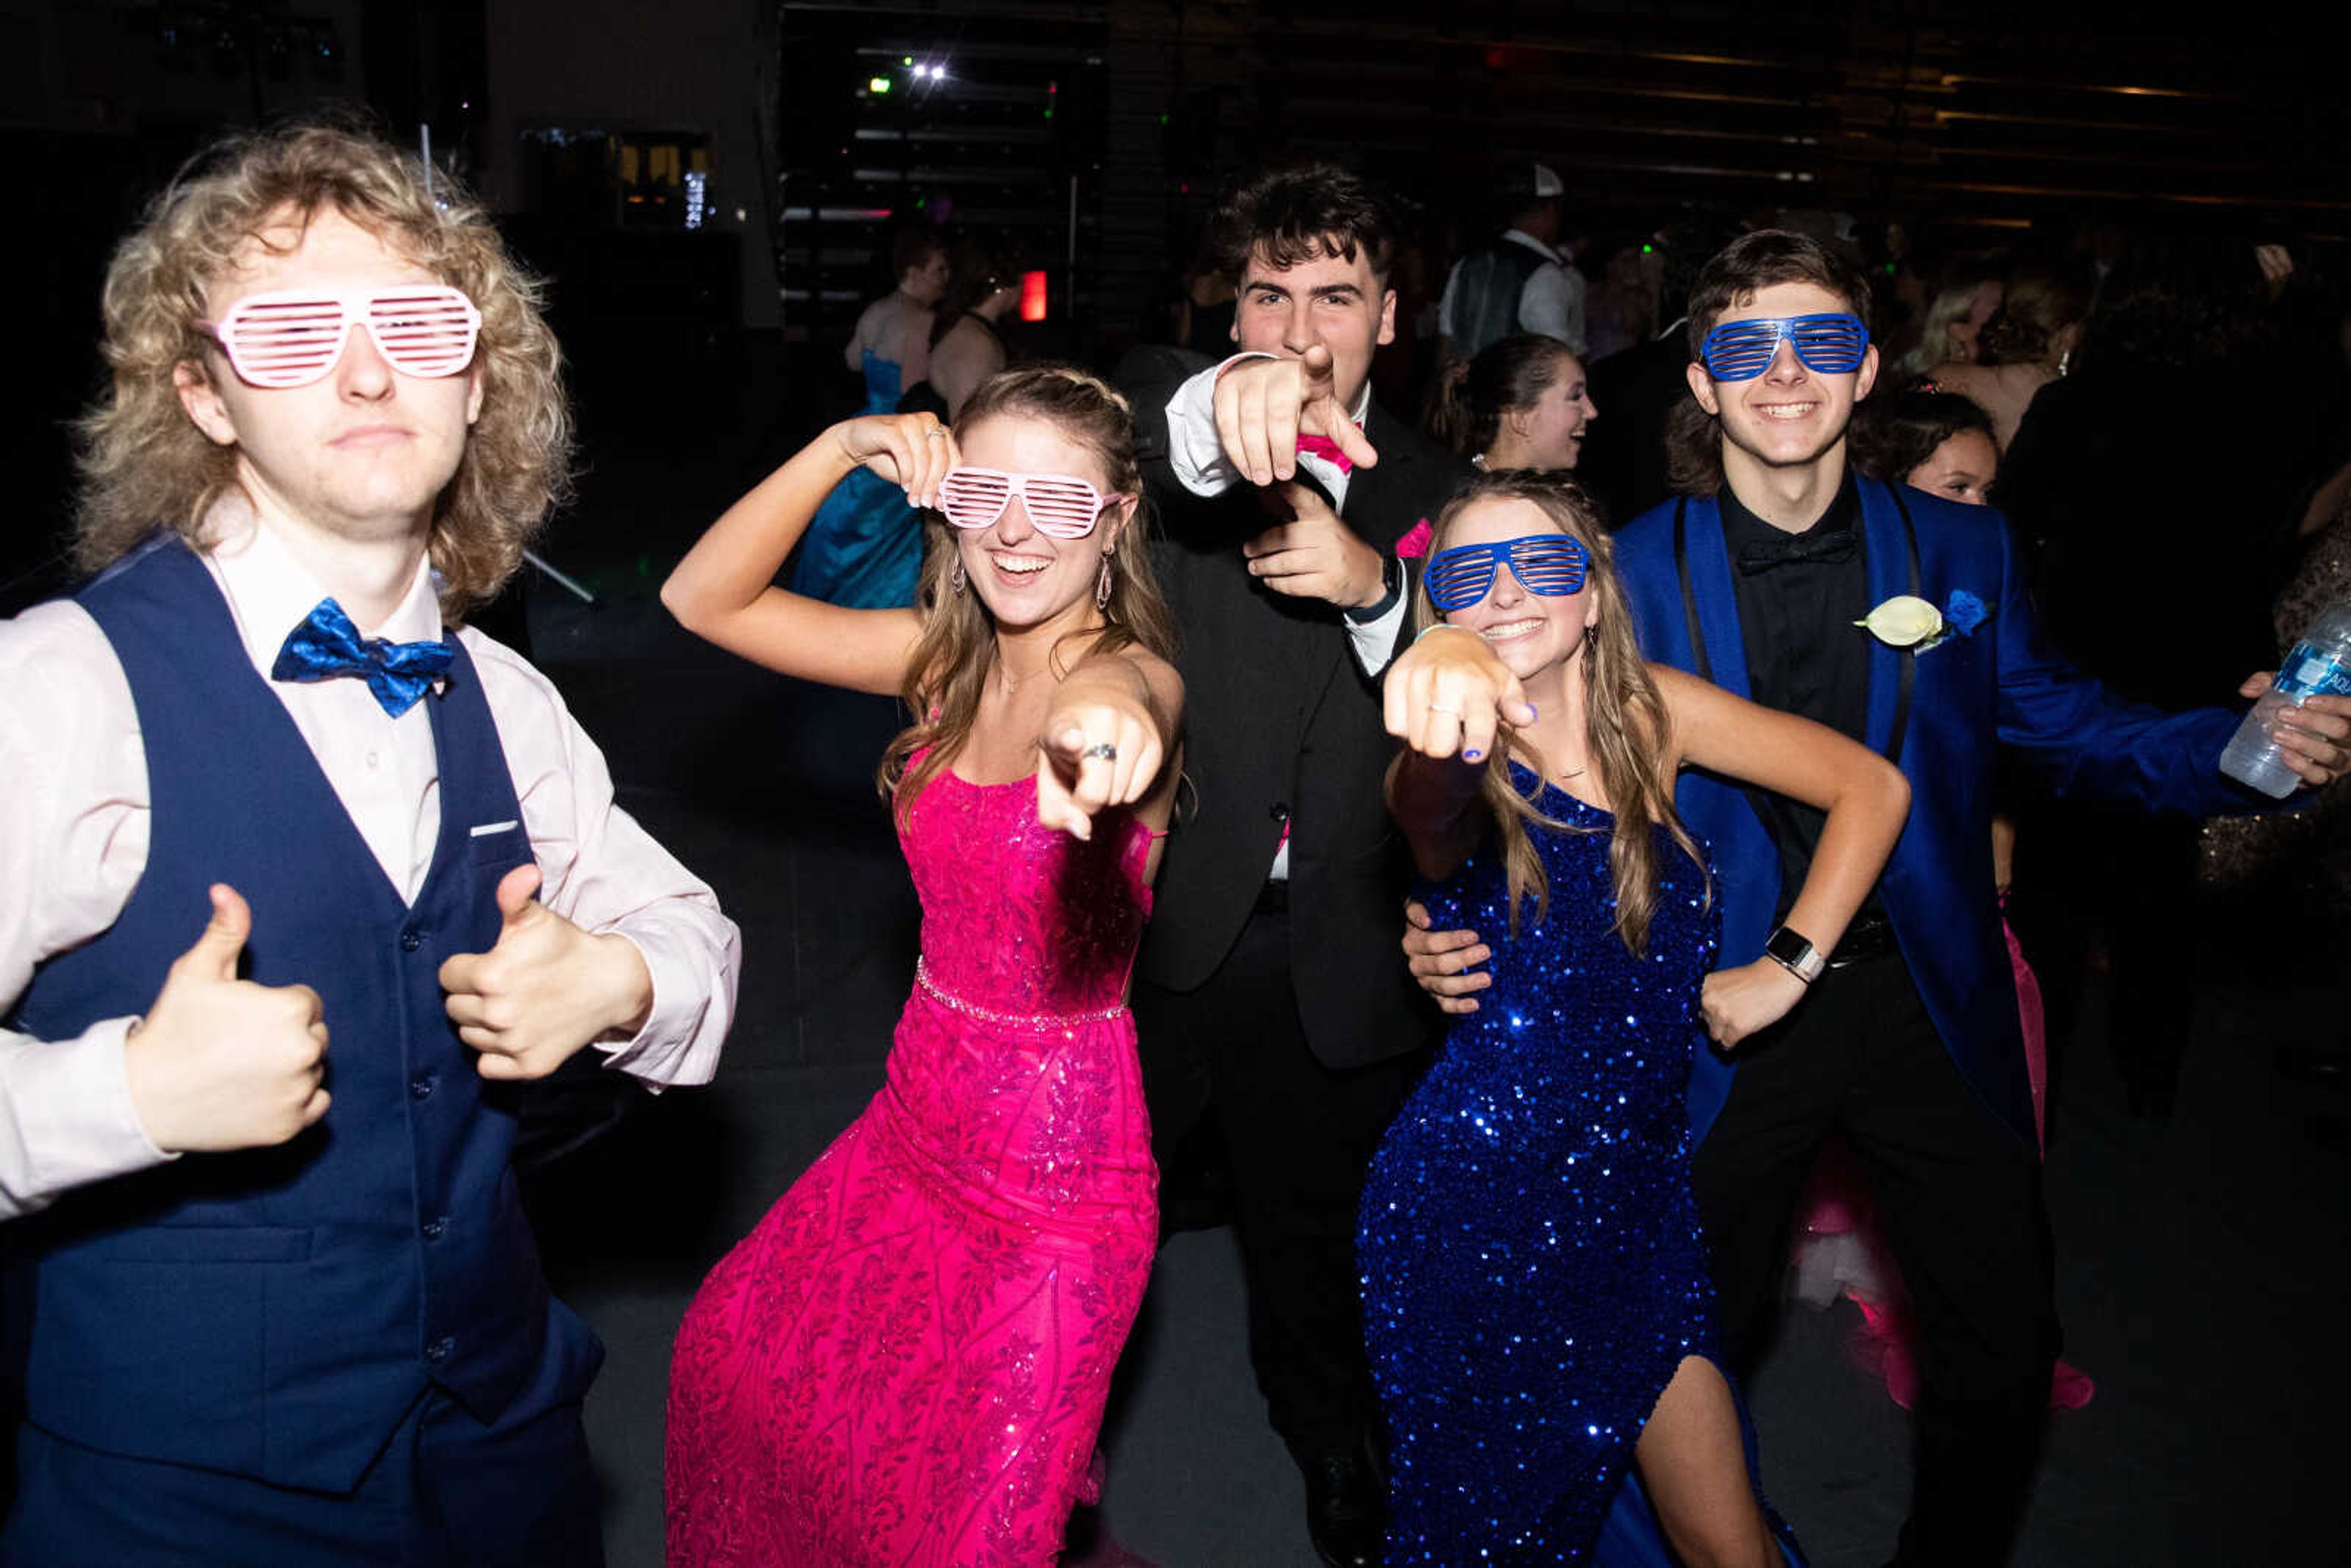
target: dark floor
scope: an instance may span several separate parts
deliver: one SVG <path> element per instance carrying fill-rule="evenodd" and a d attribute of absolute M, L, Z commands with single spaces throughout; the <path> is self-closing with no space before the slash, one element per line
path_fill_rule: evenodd
<path fill-rule="evenodd" d="M 657 1563 L 663 1396 L 669 1340 L 699 1275 L 797 1175 L 872 1093 L 914 958 L 914 904 L 870 776 L 894 718 L 888 704 L 795 687 L 707 651 L 671 628 L 653 600 L 656 574 L 684 543 L 615 551 L 608 541 L 574 566 L 606 595 L 600 611 L 573 606 L 543 582 L 532 591 L 535 652 L 609 753 L 626 806 L 713 883 L 745 931 L 742 1009 L 716 1084 L 645 1103 L 612 1134 L 549 1169 L 534 1192 L 558 1284 L 604 1333 L 611 1354 L 588 1414 L 608 1494 L 608 1538 L 615 1568 Z M 2339 1427 L 2351 1393 L 2332 1327 L 2345 1302 L 2336 1255 L 2351 1227 L 2351 1088 L 2298 1053 L 2345 1043 L 2342 1003 L 2313 993 L 2343 968 L 2340 941 L 2313 951 L 2281 930 L 2245 958 L 2227 928 L 2206 933 L 2206 974 L 2179 1111 L 2168 1126 L 2130 1118 L 2097 1051 L 2074 1051 L 2054 1119 L 2048 1173 L 2070 1359 L 2097 1380 L 2095 1402 L 2057 1420 L 2019 1563 L 2032 1568 L 2346 1562 L 2331 1490 L 2347 1445 Z M 1228 1232 L 1182 1235 L 1166 1247 L 1129 1352 L 1111 1432 L 1107 1517 L 1127 1543 L 1167 1568 L 1311 1566 L 1295 1476 L 1267 1428 L 1246 1367 L 1238 1269 Z M 1850 1307 L 1796 1311 L 1752 1391 L 1769 1490 L 1823 1568 L 1874 1568 L 1887 1553 L 1905 1499 L 1905 1416 L 1847 1357 Z M 2083 1034 L 2100 1023 L 2094 984 Z"/>

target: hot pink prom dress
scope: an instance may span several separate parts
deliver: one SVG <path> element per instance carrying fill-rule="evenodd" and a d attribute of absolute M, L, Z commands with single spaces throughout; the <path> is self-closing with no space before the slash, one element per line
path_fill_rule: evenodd
<path fill-rule="evenodd" d="M 708 1276 L 680 1328 L 671 1374 L 665 1480 L 671 1568 L 935 1568 L 1051 1563 L 1074 1502 L 1090 1500 L 1087 1476 L 1113 1369 L 1142 1298 L 1156 1243 L 1155 1177 L 1124 985 L 1151 897 L 1144 878 L 1151 835 L 1123 811 L 1102 814 L 1089 842 L 1039 825 L 1033 781 L 977 787 L 946 769 L 916 797 L 900 835 L 923 907 L 922 955 L 878 1097 Z"/>

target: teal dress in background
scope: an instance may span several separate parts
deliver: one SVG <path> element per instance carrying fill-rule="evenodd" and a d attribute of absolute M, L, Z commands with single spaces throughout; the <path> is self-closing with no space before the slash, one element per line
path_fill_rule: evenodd
<path fill-rule="evenodd" d="M 914 602 L 925 546 L 920 513 L 908 505 L 904 490 L 862 465 L 840 481 L 820 507 L 802 542 L 789 584 L 793 591 L 849 608 L 910 607 Z M 896 412 L 902 392 L 902 367 L 868 348 L 863 351 L 862 369 L 867 395 L 862 414 L 885 414 Z"/>

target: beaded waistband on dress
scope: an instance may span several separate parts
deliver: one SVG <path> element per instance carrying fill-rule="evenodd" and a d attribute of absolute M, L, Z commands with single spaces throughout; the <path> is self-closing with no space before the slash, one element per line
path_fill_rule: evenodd
<path fill-rule="evenodd" d="M 919 988 L 946 1008 L 980 1021 L 1001 1027 L 1044 1030 L 1115 1019 L 1128 1011 L 1123 1003 L 1108 1009 L 1077 1012 L 1018 1014 L 985 1008 L 955 996 L 939 987 L 928 974 L 925 960 L 918 955 L 914 979 Z"/>

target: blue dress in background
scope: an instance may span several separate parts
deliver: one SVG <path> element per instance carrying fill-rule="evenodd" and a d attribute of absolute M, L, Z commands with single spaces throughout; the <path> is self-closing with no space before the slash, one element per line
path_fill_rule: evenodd
<path fill-rule="evenodd" d="M 1704 1039 L 1698 999 L 1718 938 L 1704 872 L 1658 830 L 1660 890 L 1643 958 L 1635 959 L 1613 928 L 1612 815 L 1546 785 L 1537 806 L 1570 831 L 1533 830 L 1549 880 L 1549 910 L 1539 925 L 1530 904 L 1511 938 L 1503 867 L 1490 841 L 1445 885 L 1426 894 L 1436 930 L 1475 928 L 1492 948 L 1492 981 L 1476 1013 L 1460 1018 L 1373 1159 L 1362 1204 L 1358 1242 L 1369 1350 L 1388 1428 L 1391 1499 L 1389 1563 L 1673 1563 L 1632 1471 L 1633 1448 L 1658 1397 L 1687 1356 L 1719 1361 L 1704 1239 L 1689 1179 L 1685 1092 L 1693 1052 Z"/>
<path fill-rule="evenodd" d="M 904 607 L 914 604 L 924 550 L 924 534 L 920 513 L 909 506 L 904 489 L 862 465 L 839 483 L 823 502 L 804 536 L 791 579 L 791 591 L 839 605 L 860 608 Z M 884 414 L 895 412 L 902 393 L 901 366 L 866 348 L 862 365 L 867 395 L 862 414 Z"/>

